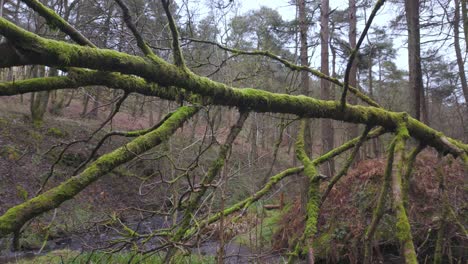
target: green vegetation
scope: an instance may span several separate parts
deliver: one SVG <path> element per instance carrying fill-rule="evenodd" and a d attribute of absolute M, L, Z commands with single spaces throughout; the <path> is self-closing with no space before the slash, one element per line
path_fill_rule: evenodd
<path fill-rule="evenodd" d="M 17 160 L 21 157 L 21 153 L 19 149 L 17 147 L 10 145 L 5 145 L 7 146 L 3 146 L 0 153 L 2 157 L 6 158 L 12 161 L 16 161 Z"/>
<path fill-rule="evenodd" d="M 253 248 L 259 246 L 265 249 L 271 248 L 274 242 L 273 238 L 275 233 L 278 231 L 279 223 L 281 219 L 283 212 L 279 210 L 275 210 L 267 211 L 263 208 L 263 203 L 257 203 L 252 206 L 246 218 L 254 218 L 257 224 L 250 227 L 250 230 L 246 233 L 236 236 L 235 241 L 240 244 Z"/>
<path fill-rule="evenodd" d="M 55 137 L 59 138 L 63 138 L 67 136 L 67 134 L 62 130 L 58 128 L 54 127 L 51 127 L 47 129 L 46 135 L 54 136 Z"/>

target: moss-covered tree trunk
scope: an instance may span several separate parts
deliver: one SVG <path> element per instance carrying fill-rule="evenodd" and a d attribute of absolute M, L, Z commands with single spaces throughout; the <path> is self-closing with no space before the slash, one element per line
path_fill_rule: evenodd
<path fill-rule="evenodd" d="M 406 211 L 404 199 L 405 198 L 402 181 L 404 170 L 405 159 L 404 154 L 406 142 L 409 136 L 406 126 L 402 120 L 402 125 L 398 128 L 396 137 L 395 154 L 391 180 L 391 186 L 393 202 L 393 209 L 396 215 L 396 223 L 397 237 L 401 244 L 403 255 L 407 264 L 413 264 L 417 263 L 417 257 L 414 246 L 412 234 L 407 212 Z"/>
<path fill-rule="evenodd" d="M 348 36 L 350 48 L 352 50 L 356 49 L 357 41 L 357 13 L 356 0 L 348 0 L 348 12 L 349 28 L 349 32 Z M 358 62 L 357 59 L 354 59 L 350 70 L 349 77 L 349 85 L 354 86 L 352 87 L 357 87 L 357 66 Z M 359 134 L 359 126 L 356 124 L 349 124 L 349 138 L 356 138 Z M 353 96 L 349 96 L 349 103 L 353 104 L 357 104 L 357 98 Z M 356 161 L 360 161 L 361 157 L 359 151 L 356 155 Z"/>

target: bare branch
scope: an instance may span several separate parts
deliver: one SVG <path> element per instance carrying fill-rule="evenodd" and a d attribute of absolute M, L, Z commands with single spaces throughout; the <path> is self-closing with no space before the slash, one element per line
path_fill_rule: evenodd
<path fill-rule="evenodd" d="M 145 55 L 151 58 L 155 57 L 156 56 L 140 34 L 132 20 L 129 9 L 125 3 L 121 0 L 115 0 L 115 2 L 119 5 L 122 10 L 123 14 L 123 19 L 127 26 L 130 30 L 136 39 L 137 43 L 138 46 Z"/>
<path fill-rule="evenodd" d="M 341 105 L 342 109 L 344 109 L 346 105 L 346 96 L 348 89 L 351 90 L 349 84 L 349 78 L 351 70 L 353 66 L 353 62 L 365 37 L 366 37 L 368 31 L 378 11 L 383 5 L 385 1 L 386 0 L 378 0 L 375 5 L 370 16 L 368 21 L 356 45 L 356 46 L 351 52 L 347 65 L 345 72 L 344 82 L 343 86 L 343 90 L 341 98 Z"/>
<path fill-rule="evenodd" d="M 86 45 L 95 48 L 96 46 L 65 20 L 57 14 L 56 15 L 55 11 L 47 7 L 38 1 L 36 0 L 20 0 L 23 2 L 40 15 L 47 21 L 50 26 L 58 28 L 76 42 L 81 45 Z"/>

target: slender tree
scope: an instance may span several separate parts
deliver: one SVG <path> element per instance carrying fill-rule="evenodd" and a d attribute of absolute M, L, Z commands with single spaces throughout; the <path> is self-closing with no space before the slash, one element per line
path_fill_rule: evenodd
<path fill-rule="evenodd" d="M 420 25 L 419 18 L 419 0 L 405 0 L 405 11 L 407 23 L 408 41 L 409 78 L 409 82 L 413 103 L 413 112 L 416 119 L 427 123 L 427 110 L 424 95 L 424 90 L 422 78 L 421 61 Z"/>
<path fill-rule="evenodd" d="M 328 25 L 329 17 L 329 0 L 321 0 L 320 31 L 321 59 L 321 72 L 325 75 L 329 76 L 329 23 Z M 333 148 L 334 142 L 334 133 L 332 124 L 331 120 L 322 119 L 321 123 L 321 127 L 323 150 L 324 152 L 329 150 Z M 330 82 L 329 82 L 321 78 L 320 83 L 320 87 L 321 98 L 325 100 L 330 100 Z M 330 161 L 325 168 L 325 174 L 331 176 L 334 172 L 334 163 Z"/>
<path fill-rule="evenodd" d="M 355 50 L 357 43 L 357 23 L 356 0 L 349 0 L 348 12 L 349 28 L 349 40 L 350 50 Z M 349 76 L 349 85 L 354 86 L 352 87 L 357 87 L 357 66 L 358 62 L 356 58 L 352 64 Z M 358 125 L 354 124 L 350 124 L 349 129 L 350 138 L 354 138 L 358 136 L 359 130 Z M 356 105 L 357 101 L 355 97 L 351 96 L 349 100 L 351 104 L 352 103 Z M 357 162 L 361 159 L 358 151 L 355 158 Z"/>
<path fill-rule="evenodd" d="M 460 10 L 460 1 L 458 0 L 454 0 L 455 6 L 454 17 L 453 21 L 454 35 L 454 46 L 458 68 L 458 71 L 462 88 L 463 93 L 465 100 L 465 102 L 468 102 L 468 87 L 465 70 L 464 63 L 460 46 L 459 34 Z"/>

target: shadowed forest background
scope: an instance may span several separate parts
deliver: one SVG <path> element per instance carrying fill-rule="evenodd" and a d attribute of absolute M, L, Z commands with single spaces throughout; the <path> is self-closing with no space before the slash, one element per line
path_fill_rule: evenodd
<path fill-rule="evenodd" d="M 241 12 L 242 1 L 100 0 L 0 0 L 0 263 L 466 263 L 468 259 L 467 207 L 468 143 L 468 89 L 465 70 L 468 41 L 468 16 L 466 0 L 388 1 L 348 0 L 340 6 L 327 0 L 278 1 L 278 8 L 264 7 Z M 280 12 L 286 4 L 296 11 L 294 15 Z"/>

